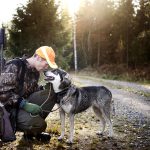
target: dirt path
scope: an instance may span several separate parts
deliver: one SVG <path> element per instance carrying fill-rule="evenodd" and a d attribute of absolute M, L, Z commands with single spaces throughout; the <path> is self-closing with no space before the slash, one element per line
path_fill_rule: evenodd
<path fill-rule="evenodd" d="M 76 76 L 72 75 L 73 81 L 77 86 L 102 85 L 110 89 L 113 95 L 114 102 L 115 106 L 115 113 L 116 115 L 112 118 L 114 127 L 114 132 L 115 134 L 113 138 L 107 138 L 108 131 L 106 130 L 104 136 L 97 136 L 96 133 L 100 126 L 99 121 L 95 116 L 91 108 L 81 114 L 77 114 L 75 118 L 75 140 L 73 145 L 67 145 L 65 142 L 69 133 L 68 119 L 67 117 L 66 124 L 66 134 L 65 138 L 63 142 L 58 142 L 57 138 L 60 132 L 60 123 L 58 111 L 51 113 L 47 118 L 48 125 L 47 132 L 51 132 L 52 136 L 51 140 L 48 144 L 37 141 L 30 143 L 23 142 L 21 139 L 22 133 L 18 132 L 17 135 L 17 139 L 15 142 L 4 144 L 1 143 L 2 149 L 9 149 L 28 150 L 32 149 L 39 150 L 60 150 L 66 149 L 71 150 L 69 149 L 78 150 L 120 150 L 124 149 L 129 150 L 148 150 L 150 146 L 150 96 L 149 98 L 150 92 L 150 88 L 149 86 L 133 84 L 133 83 L 114 81 L 82 76 Z M 54 109 L 58 107 L 56 105 Z"/>

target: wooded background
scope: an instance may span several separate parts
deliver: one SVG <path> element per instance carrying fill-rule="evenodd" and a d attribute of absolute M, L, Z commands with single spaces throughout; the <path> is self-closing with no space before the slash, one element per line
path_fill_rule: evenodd
<path fill-rule="evenodd" d="M 104 65 L 111 65 L 116 66 L 122 64 L 124 68 L 132 68 L 132 69 L 144 67 L 149 67 L 150 61 L 150 0 L 138 0 L 136 4 L 134 0 L 120 0 L 117 4 L 110 0 L 94 0 L 93 2 L 86 0 L 82 0 L 82 4 L 79 10 L 76 14 L 76 30 L 77 48 L 78 68 L 81 69 L 88 67 L 98 68 Z M 74 69 L 73 44 L 73 34 L 72 19 L 66 9 L 60 9 L 58 2 L 56 5 L 55 0 L 29 0 L 26 6 L 17 7 L 17 11 L 12 20 L 11 27 L 6 27 L 9 31 L 7 36 L 8 40 L 6 47 L 6 56 L 21 56 L 25 54 L 31 56 L 36 49 L 41 46 L 44 45 L 52 46 L 56 52 L 58 65 L 65 69 Z"/>

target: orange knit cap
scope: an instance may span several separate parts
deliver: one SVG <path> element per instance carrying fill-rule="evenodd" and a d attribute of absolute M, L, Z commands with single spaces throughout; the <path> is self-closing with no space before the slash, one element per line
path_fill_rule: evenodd
<path fill-rule="evenodd" d="M 46 46 L 41 46 L 43 47 L 38 48 L 35 53 L 36 54 L 40 56 L 42 58 L 46 59 L 46 60 L 50 67 L 56 69 L 54 68 L 58 68 L 57 64 L 55 62 L 55 54 L 54 50 L 50 47 Z"/>

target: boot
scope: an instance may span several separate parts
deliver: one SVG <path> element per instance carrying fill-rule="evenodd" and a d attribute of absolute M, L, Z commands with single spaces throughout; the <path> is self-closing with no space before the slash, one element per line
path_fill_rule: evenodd
<path fill-rule="evenodd" d="M 45 142 L 49 142 L 51 138 L 50 134 L 45 132 L 43 132 L 41 133 L 36 135 L 35 137 L 38 141 Z"/>
<path fill-rule="evenodd" d="M 26 134 L 24 133 L 22 140 L 26 142 L 31 142 L 35 139 L 33 139 L 34 135 L 32 134 Z"/>
<path fill-rule="evenodd" d="M 35 139 L 42 142 L 49 142 L 51 138 L 50 134 L 48 133 L 43 132 L 41 133 L 36 135 L 30 134 L 26 134 L 24 133 L 23 137 L 25 141 L 28 141 L 29 142 L 34 140 Z"/>

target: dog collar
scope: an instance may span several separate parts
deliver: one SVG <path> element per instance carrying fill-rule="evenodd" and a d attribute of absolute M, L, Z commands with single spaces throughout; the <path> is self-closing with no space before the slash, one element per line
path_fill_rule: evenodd
<path fill-rule="evenodd" d="M 57 93 L 55 93 L 59 96 L 60 96 L 67 93 L 67 92 L 69 88 L 69 87 L 65 89 L 64 90 Z"/>

